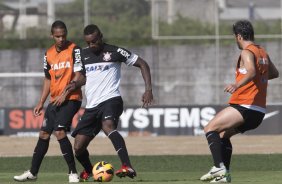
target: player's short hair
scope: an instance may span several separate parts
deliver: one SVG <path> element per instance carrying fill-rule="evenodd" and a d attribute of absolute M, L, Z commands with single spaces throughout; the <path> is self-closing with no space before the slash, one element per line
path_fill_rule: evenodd
<path fill-rule="evenodd" d="M 254 30 L 252 24 L 247 20 L 241 20 L 237 21 L 234 25 L 233 23 L 233 33 L 236 35 L 240 34 L 243 38 L 244 40 L 249 41 L 254 41 Z"/>
<path fill-rule="evenodd" d="M 53 35 L 53 30 L 56 28 L 60 28 L 65 30 L 66 34 L 67 32 L 67 28 L 64 22 L 59 20 L 57 20 L 54 22 L 53 23 L 51 27 L 51 32 Z"/>
<path fill-rule="evenodd" d="M 94 24 L 89 24 L 91 25 L 87 25 L 84 29 L 84 35 L 87 35 L 92 34 L 96 32 L 98 33 L 98 36 L 99 34 L 102 39 L 103 36 L 98 26 Z"/>

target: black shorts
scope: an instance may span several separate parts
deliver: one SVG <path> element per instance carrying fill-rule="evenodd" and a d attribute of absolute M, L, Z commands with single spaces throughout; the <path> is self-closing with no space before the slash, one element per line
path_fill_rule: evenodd
<path fill-rule="evenodd" d="M 246 108 L 242 106 L 235 104 L 231 104 L 229 105 L 239 111 L 242 116 L 244 120 L 244 123 L 240 126 L 236 128 L 237 131 L 241 133 L 244 133 L 246 131 L 251 130 L 256 128 L 261 124 L 265 114 L 261 112 Z"/>
<path fill-rule="evenodd" d="M 107 100 L 101 103 L 97 106 L 93 108 L 89 109 L 85 109 L 84 113 L 78 123 L 77 126 L 73 132 L 72 135 L 74 137 L 78 134 L 85 135 L 93 138 L 94 137 L 99 133 L 102 127 L 102 121 L 110 119 L 114 122 L 115 128 L 117 127 L 119 120 L 119 118 L 123 111 L 123 102 L 121 97 L 119 96 L 120 97 L 115 97 Z"/>
<path fill-rule="evenodd" d="M 81 106 L 81 101 L 73 100 L 70 100 L 66 101 L 60 106 L 53 105 L 52 103 L 48 104 L 46 111 L 45 110 L 44 120 L 42 124 L 41 130 L 46 132 L 50 134 L 55 130 L 61 130 L 70 131 L 71 126 L 73 117 L 77 113 Z"/>

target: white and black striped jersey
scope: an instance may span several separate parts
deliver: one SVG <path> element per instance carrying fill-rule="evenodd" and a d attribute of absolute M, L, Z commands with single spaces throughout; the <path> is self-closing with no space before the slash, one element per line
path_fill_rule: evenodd
<path fill-rule="evenodd" d="M 85 93 L 87 101 L 86 108 L 92 108 L 109 99 L 114 97 L 121 96 L 119 89 L 121 74 L 121 64 L 124 63 L 128 66 L 131 66 L 137 61 L 138 57 L 137 55 L 123 48 L 122 48 L 104 43 L 102 50 L 97 54 L 93 53 L 90 48 L 83 49 L 83 62 L 86 78 Z"/>

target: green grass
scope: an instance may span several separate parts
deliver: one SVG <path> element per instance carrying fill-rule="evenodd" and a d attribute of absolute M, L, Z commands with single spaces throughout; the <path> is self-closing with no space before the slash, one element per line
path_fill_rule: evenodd
<path fill-rule="evenodd" d="M 116 177 L 109 183 L 119 183 L 132 184 L 136 183 L 153 184 L 159 184 L 163 183 L 172 184 L 199 184 L 204 182 L 199 181 L 199 177 L 208 171 L 212 165 L 212 161 L 210 156 L 204 156 L 189 155 L 185 156 L 131 156 L 131 160 L 139 175 L 135 179 L 123 178 L 121 179 Z M 245 183 L 252 184 L 282 184 L 282 154 L 272 154 L 270 155 L 234 155 L 232 159 L 232 184 L 241 184 Z M 36 183 L 45 184 L 55 184 L 68 183 L 67 171 L 67 167 L 63 158 L 61 157 L 47 157 L 43 160 L 38 179 Z M 30 167 L 31 157 L 14 157 L 6 158 L 0 158 L 0 184 L 7 184 L 18 183 L 13 181 L 13 176 L 21 173 Z M 116 169 L 120 166 L 119 159 L 115 156 L 93 156 L 91 159 L 93 163 L 102 160 L 107 161 L 113 164 Z M 77 163 L 78 170 L 82 170 L 81 166 Z"/>

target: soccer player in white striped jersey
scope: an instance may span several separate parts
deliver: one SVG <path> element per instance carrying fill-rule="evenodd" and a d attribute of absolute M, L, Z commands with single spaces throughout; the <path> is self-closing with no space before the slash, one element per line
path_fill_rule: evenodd
<path fill-rule="evenodd" d="M 131 164 L 124 139 L 116 129 L 118 124 L 119 118 L 123 111 L 123 101 L 119 89 L 121 73 L 121 64 L 123 63 L 128 66 L 134 66 L 140 69 L 145 85 L 144 93 L 141 98 L 143 107 L 146 107 L 152 104 L 153 100 L 151 77 L 149 65 L 141 58 L 135 54 L 123 48 L 105 43 L 103 41 L 103 35 L 98 26 L 92 24 L 85 27 L 84 32 L 84 38 L 88 46 L 82 53 L 84 69 L 85 69 L 85 78 L 86 82 L 85 89 L 85 93 L 87 100 L 86 109 L 72 135 L 75 139 L 74 149 L 76 158 L 82 165 L 84 169 L 80 176 L 81 180 L 84 181 L 88 180 L 92 172 L 92 166 L 87 148 L 90 142 L 100 131 L 102 129 L 111 141 L 121 161 L 122 167 L 114 173 L 119 177 L 126 177 L 134 178 L 136 173 Z M 70 83 L 70 89 L 72 88 Z"/>

